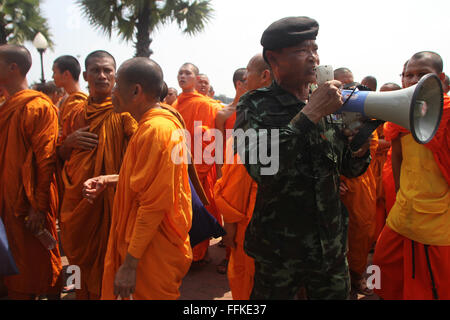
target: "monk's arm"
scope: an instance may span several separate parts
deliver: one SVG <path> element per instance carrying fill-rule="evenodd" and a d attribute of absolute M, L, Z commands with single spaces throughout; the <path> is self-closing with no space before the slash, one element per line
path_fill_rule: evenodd
<path fill-rule="evenodd" d="M 175 177 L 179 176 L 178 166 L 171 160 L 171 151 L 176 142 L 170 140 L 171 136 L 166 132 L 166 128 L 159 127 L 158 129 L 154 128 L 150 128 L 140 133 L 139 137 L 134 139 L 134 143 L 129 145 L 127 151 L 134 150 L 138 156 L 134 159 L 130 174 L 130 191 L 136 195 L 135 201 L 138 205 L 134 230 L 131 237 L 128 249 L 128 253 L 134 257 L 140 259 L 157 232 L 159 227 L 167 213 L 173 209 L 173 196 L 176 192 L 174 184 Z"/>
<path fill-rule="evenodd" d="M 49 203 L 50 186 L 56 167 L 56 146 L 58 135 L 58 118 L 56 110 L 48 104 L 42 102 L 39 107 L 33 108 L 28 108 L 27 111 L 25 126 L 27 133 L 30 137 L 31 145 L 35 159 L 36 178 L 35 185 L 35 198 L 38 211 L 44 213 L 48 212 L 50 208 Z"/>
<path fill-rule="evenodd" d="M 119 174 L 114 175 L 105 175 L 92 178 L 86 180 L 83 184 L 83 189 L 82 191 L 83 197 L 87 199 L 91 204 L 108 186 L 115 187 L 119 180 Z"/>

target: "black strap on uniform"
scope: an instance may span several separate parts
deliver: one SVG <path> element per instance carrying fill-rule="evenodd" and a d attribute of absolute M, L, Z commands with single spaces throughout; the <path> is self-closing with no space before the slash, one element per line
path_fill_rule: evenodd
<path fill-rule="evenodd" d="M 432 285 L 432 290 L 434 299 L 437 300 L 439 299 L 435 283 L 433 274 L 429 257 L 428 249 L 429 245 L 424 245 L 426 257 L 427 264 L 430 274 L 431 281 Z"/>
<path fill-rule="evenodd" d="M 415 241 L 411 240 L 412 244 L 412 279 L 415 279 L 415 247 L 414 242 Z"/>

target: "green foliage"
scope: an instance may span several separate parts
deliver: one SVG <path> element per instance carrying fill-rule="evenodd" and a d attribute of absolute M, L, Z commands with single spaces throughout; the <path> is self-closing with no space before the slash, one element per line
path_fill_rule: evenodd
<path fill-rule="evenodd" d="M 23 44 L 27 40 L 32 41 L 37 33 L 40 32 L 45 36 L 51 48 L 53 45 L 46 18 L 41 15 L 40 4 L 40 0 L 0 0 L 0 44 L 11 43 Z"/>
<path fill-rule="evenodd" d="M 104 32 L 107 36 L 111 37 L 113 32 L 117 32 L 124 41 L 134 41 L 136 49 L 136 56 L 148 56 L 152 53 L 149 48 L 152 40 L 150 36 L 155 28 L 171 23 L 176 23 L 183 33 L 190 35 L 194 35 L 200 32 L 204 29 L 206 24 L 212 17 L 213 10 L 210 4 L 210 0 L 198 0 L 192 1 L 172 0 L 77 0 L 84 14 L 88 19 L 91 25 Z"/>

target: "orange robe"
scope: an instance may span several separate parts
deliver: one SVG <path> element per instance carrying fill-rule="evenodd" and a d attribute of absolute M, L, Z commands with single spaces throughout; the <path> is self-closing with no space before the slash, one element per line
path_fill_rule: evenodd
<path fill-rule="evenodd" d="M 85 93 L 81 92 L 75 92 L 71 94 L 64 98 L 60 105 L 59 110 L 59 120 L 60 126 L 61 128 L 63 123 L 74 107 L 86 101 L 88 97 Z"/>
<path fill-rule="evenodd" d="M 58 146 L 60 146 L 66 137 L 70 130 L 72 130 L 73 124 L 68 123 L 71 119 L 71 121 L 75 120 L 69 115 L 76 109 L 82 109 L 88 98 L 88 96 L 82 92 L 76 92 L 66 96 L 60 105 L 59 110 L 59 129 Z M 57 157 L 56 172 L 56 178 L 58 190 L 58 195 L 60 200 L 58 204 L 58 218 L 60 221 L 60 214 L 61 204 L 63 196 L 64 190 L 64 183 L 62 179 L 62 169 L 64 165 L 64 161 Z M 62 135 L 64 130 L 64 136 Z"/>
<path fill-rule="evenodd" d="M 386 203 L 385 194 L 383 186 L 383 171 L 384 165 L 387 159 L 388 149 L 379 145 L 372 160 L 373 164 L 372 166 L 373 170 L 373 174 L 376 182 L 376 224 L 375 239 L 377 239 L 381 231 L 384 226 L 385 220 L 387 216 L 386 209 Z M 380 139 L 384 139 L 383 129 L 383 125 L 380 125 L 377 129 L 377 134 Z"/>
<path fill-rule="evenodd" d="M 450 184 L 450 97 L 444 93 L 443 96 L 443 111 L 441 120 L 435 136 L 428 143 L 424 144 L 433 154 L 434 159 L 447 183 Z M 408 130 L 396 124 L 389 122 L 387 122 L 384 127 L 387 140 L 393 140 L 397 137 L 399 133 L 409 133 Z"/>
<path fill-rule="evenodd" d="M 101 292 L 101 282 L 109 232 L 114 194 L 113 188 L 109 188 L 91 205 L 82 195 L 83 184 L 87 179 L 101 175 L 118 174 L 129 138 L 134 132 L 136 128 L 136 121 L 127 113 L 119 114 L 114 112 L 110 97 L 108 100 L 100 104 L 93 103 L 90 99 L 72 111 L 63 132 L 63 137 L 82 127 L 89 126 L 89 131 L 98 135 L 99 139 L 98 146 L 92 150 L 73 149 L 69 159 L 65 162 L 62 173 L 62 178 L 64 182 L 64 195 L 61 207 L 61 231 L 62 245 L 70 264 L 78 265 L 81 270 L 81 291 L 77 292 L 77 298 L 86 299 L 90 296 L 94 298 L 99 297 Z"/>
<path fill-rule="evenodd" d="M 372 161 L 365 173 L 358 177 L 354 178 L 349 178 L 342 176 L 341 180 L 346 184 L 349 189 L 345 195 L 340 197 L 349 212 L 348 241 L 348 251 L 347 256 L 350 270 L 359 275 L 362 275 L 366 269 L 368 254 L 375 240 L 376 214 L 376 181 L 373 172 L 373 163 Z M 373 159 L 378 144 L 376 130 L 371 141 L 370 151 Z"/>
<path fill-rule="evenodd" d="M 114 283 L 115 275 L 128 253 L 139 260 L 136 276 L 136 288 L 133 299 L 154 299 L 165 300 L 178 298 L 181 281 L 188 271 L 192 260 L 192 253 L 188 234 L 192 221 L 192 207 L 188 173 L 187 154 L 177 153 L 187 161 L 176 164 L 172 160 L 172 150 L 183 141 L 181 136 L 178 140 L 172 139 L 172 131 L 183 129 L 182 125 L 170 111 L 158 108 L 147 111 L 140 120 L 138 129 L 130 141 L 119 176 L 113 211 L 110 236 L 106 258 L 103 278 L 102 299 L 117 299 L 114 295 Z"/>
<path fill-rule="evenodd" d="M 223 106 L 218 103 L 216 103 L 211 99 L 202 95 L 196 91 L 189 93 L 184 93 L 180 94 L 172 106 L 182 115 L 186 125 L 186 129 L 189 133 L 191 138 L 190 144 L 191 148 L 191 152 L 195 160 L 198 156 L 195 151 L 194 140 L 201 144 L 201 155 L 203 155 L 204 149 L 212 142 L 208 141 L 203 142 L 201 138 L 208 129 L 215 128 L 215 120 L 217 113 Z M 215 205 L 213 191 L 217 176 L 215 165 L 205 163 L 202 157 L 201 162 L 195 165 L 199 178 L 209 202 L 209 204 L 206 208 L 219 222 L 222 220 Z M 193 250 L 194 261 L 202 260 L 205 256 L 209 245 L 209 240 L 205 240 L 194 247 Z M 197 130 L 193 121 L 201 121 L 201 124 L 197 124 Z M 195 138 L 195 133 L 198 136 Z M 200 162 L 200 160 L 195 161 Z"/>
<path fill-rule="evenodd" d="M 223 216 L 225 222 L 238 224 L 235 239 L 236 247 L 231 249 L 227 274 L 232 295 L 234 300 L 249 300 L 253 286 L 253 282 L 255 269 L 254 264 L 254 260 L 245 253 L 244 248 L 245 232 L 248 224 L 252 216 L 255 204 L 257 192 L 257 185 L 248 174 L 244 165 L 240 162 L 238 153 L 234 157 L 234 164 L 230 163 L 225 163 L 222 168 L 222 178 L 217 181 L 214 190 L 215 199 L 218 210 Z M 228 139 L 227 147 L 231 147 L 232 139 Z"/>
<path fill-rule="evenodd" d="M 24 221 L 30 207 L 45 214 L 44 226 L 57 240 L 56 223 L 56 217 L 57 195 L 54 183 L 54 176 L 56 157 L 56 145 L 58 134 L 58 123 L 57 110 L 47 96 L 34 90 L 22 90 L 9 98 L 0 108 L 0 215 L 3 220 L 7 234 L 10 247 L 20 273 L 13 276 L 5 277 L 5 284 L 8 288 L 11 297 L 29 298 L 33 295 L 49 293 L 59 293 L 61 285 L 59 277 L 62 267 L 58 244 L 53 250 L 49 251 L 25 228 Z"/>

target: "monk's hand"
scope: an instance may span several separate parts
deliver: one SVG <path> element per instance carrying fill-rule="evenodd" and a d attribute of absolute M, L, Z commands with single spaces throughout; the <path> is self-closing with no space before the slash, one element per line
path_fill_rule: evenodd
<path fill-rule="evenodd" d="M 44 224 L 45 220 L 45 215 L 42 213 L 30 207 L 29 212 L 28 210 L 28 215 L 25 220 L 25 226 L 31 233 L 36 234 L 40 231 Z"/>
<path fill-rule="evenodd" d="M 96 134 L 89 132 L 89 126 L 81 128 L 68 135 L 64 141 L 64 148 L 75 149 L 91 150 L 97 147 L 98 143 L 98 137 Z"/>
<path fill-rule="evenodd" d="M 331 114 L 335 112 L 342 107 L 343 101 L 340 89 L 341 85 L 341 81 L 333 80 L 320 85 L 312 94 L 309 101 L 301 111 L 305 115 L 309 118 L 308 119 L 314 123 L 318 123 L 321 118 L 327 115 Z"/>
<path fill-rule="evenodd" d="M 236 246 L 235 238 L 237 229 L 237 224 L 235 223 L 224 223 L 224 228 L 226 232 L 226 235 L 223 236 L 222 239 L 224 245 L 233 248 L 237 247 Z"/>
<path fill-rule="evenodd" d="M 343 196 L 348 192 L 348 188 L 344 182 L 342 181 L 340 182 L 339 191 L 341 196 Z"/>
<path fill-rule="evenodd" d="M 88 202 L 92 204 L 97 197 L 105 190 L 108 185 L 108 177 L 106 176 L 99 176 L 87 180 L 83 183 L 83 187 L 82 194 L 85 199 L 87 199 Z"/>
<path fill-rule="evenodd" d="M 128 298 L 135 292 L 136 282 L 136 271 L 138 260 L 132 256 L 128 252 L 124 262 L 121 266 L 120 266 L 115 276 L 114 285 L 114 295 L 119 296 L 122 298 Z"/>

